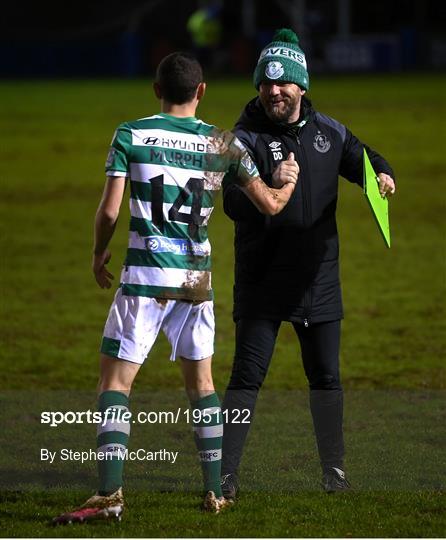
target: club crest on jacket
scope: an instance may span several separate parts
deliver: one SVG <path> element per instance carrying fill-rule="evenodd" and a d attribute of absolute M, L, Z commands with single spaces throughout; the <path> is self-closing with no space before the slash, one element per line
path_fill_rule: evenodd
<path fill-rule="evenodd" d="M 327 136 L 321 133 L 319 133 L 314 136 L 313 146 L 318 152 L 323 153 L 327 153 L 331 146 L 331 143 Z"/>

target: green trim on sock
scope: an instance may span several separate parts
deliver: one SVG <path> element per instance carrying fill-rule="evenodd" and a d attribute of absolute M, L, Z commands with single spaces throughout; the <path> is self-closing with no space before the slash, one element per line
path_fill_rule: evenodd
<path fill-rule="evenodd" d="M 124 460 L 116 456 L 111 459 L 98 460 L 99 486 L 98 493 L 112 493 L 122 486 L 123 482 L 123 476 Z M 102 392 L 99 397 L 98 404 L 98 408 L 103 414 L 108 408 L 119 407 L 128 407 L 129 401 L 127 395 L 118 391 L 110 390 Z M 129 437 L 126 433 L 118 431 L 108 431 L 97 435 L 97 448 L 107 444 L 119 444 L 127 447 Z"/>
<path fill-rule="evenodd" d="M 221 449 L 222 447 L 222 442 L 223 438 L 221 437 L 218 437 L 214 438 L 200 438 L 200 446 L 199 450 L 208 450 Z"/>
<path fill-rule="evenodd" d="M 124 460 L 114 458 L 111 460 L 106 460 L 98 461 L 99 485 L 98 492 L 103 492 L 112 493 L 123 486 L 123 470 Z"/>
<path fill-rule="evenodd" d="M 113 431 L 102 433 L 97 436 L 97 446 L 98 448 L 106 444 L 121 444 L 127 447 L 129 436 L 123 432 Z"/>
<path fill-rule="evenodd" d="M 214 461 L 201 461 L 201 464 L 205 491 L 213 491 L 218 498 L 222 496 L 220 480 L 221 474 L 221 459 Z M 221 452 L 222 446 L 222 437 L 209 437 L 201 438 L 195 432 L 194 436 L 197 448 L 199 452 L 210 450 L 217 450 Z M 221 406 L 217 393 L 213 393 L 191 403 L 192 410 L 198 410 L 203 411 L 207 409 L 216 407 L 220 408 Z M 205 413 L 199 422 L 193 422 L 194 427 L 207 427 L 222 425 L 222 417 L 220 412 L 211 414 L 211 421 Z"/>
<path fill-rule="evenodd" d="M 99 397 L 98 409 L 102 412 L 111 407 L 116 406 L 129 406 L 129 399 L 126 394 L 122 392 L 113 390 L 108 390 L 101 393 Z"/>
<path fill-rule="evenodd" d="M 215 407 L 220 407 L 221 405 L 218 395 L 215 391 L 214 393 L 201 398 L 195 401 L 191 401 L 191 409 L 200 409 L 202 410 L 206 408 Z"/>

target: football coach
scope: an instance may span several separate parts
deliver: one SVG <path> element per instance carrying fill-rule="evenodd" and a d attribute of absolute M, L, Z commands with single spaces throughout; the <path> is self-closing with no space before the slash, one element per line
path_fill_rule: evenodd
<path fill-rule="evenodd" d="M 363 185 L 363 151 L 364 147 L 378 176 L 381 196 L 389 196 L 395 192 L 394 173 L 384 158 L 353 135 L 345 125 L 315 110 L 305 95 L 310 86 L 305 55 L 293 30 L 283 29 L 276 32 L 272 42 L 263 49 L 254 72 L 254 83 L 259 95 L 247 104 L 233 131 L 246 147 L 266 183 L 275 184 L 272 173 L 279 167 L 287 168 L 286 157 L 292 151 L 300 168 L 297 186 L 284 210 L 274 218 L 262 215 L 235 184 L 224 185 L 224 211 L 235 223 L 235 277 L 233 314 L 236 325 L 236 341 L 234 363 L 223 406 L 227 411 L 223 442 L 222 481 L 223 494 L 228 498 L 235 498 L 238 485 L 238 472 L 244 445 L 250 424 L 231 423 L 231 410 L 250 409 L 252 418 L 258 393 L 267 373 L 281 321 L 290 321 L 299 339 L 303 365 L 309 385 L 309 401 L 322 471 L 322 487 L 327 492 L 342 491 L 351 487 L 344 474 L 343 395 L 339 370 L 339 356 L 341 321 L 343 314 L 339 273 L 339 253 L 336 213 L 338 190 L 338 175 L 359 186 Z"/>

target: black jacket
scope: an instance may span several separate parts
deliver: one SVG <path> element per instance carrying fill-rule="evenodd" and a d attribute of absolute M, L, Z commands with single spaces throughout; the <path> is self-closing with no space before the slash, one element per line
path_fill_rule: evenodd
<path fill-rule="evenodd" d="M 254 160 L 264 181 L 270 185 L 273 169 L 293 151 L 300 168 L 297 186 L 287 205 L 281 213 L 273 217 L 262 215 L 235 184 L 224 184 L 224 211 L 235 223 L 235 261 L 234 320 L 249 317 L 294 321 L 307 324 L 335 320 L 343 317 L 338 260 L 339 255 L 338 236 L 335 216 L 338 191 L 338 174 L 362 186 L 363 168 L 363 148 L 365 147 L 376 172 L 384 172 L 394 177 L 392 169 L 380 155 L 362 143 L 341 123 L 314 110 L 309 99 L 303 98 L 299 122 L 294 125 L 272 123 L 266 115 L 257 97 L 247 105 L 234 129 L 234 133 L 243 143 Z"/>

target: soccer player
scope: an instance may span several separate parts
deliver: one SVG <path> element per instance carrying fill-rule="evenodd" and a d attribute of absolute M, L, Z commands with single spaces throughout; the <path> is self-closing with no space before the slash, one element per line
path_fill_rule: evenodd
<path fill-rule="evenodd" d="M 217 513 L 228 504 L 221 491 L 220 480 L 221 447 L 223 430 L 219 399 L 214 389 L 211 371 L 214 336 L 214 320 L 211 281 L 211 247 L 208 239 L 207 226 L 213 207 L 213 200 L 223 181 L 235 182 L 261 212 L 272 215 L 281 211 L 287 203 L 297 181 L 298 167 L 292 153 L 274 173 L 282 188 L 274 189 L 264 184 L 246 150 L 232 133 L 220 130 L 195 118 L 196 109 L 205 92 L 201 65 L 189 54 L 173 53 L 162 60 L 157 70 L 154 92 L 161 102 L 161 113 L 120 125 L 113 138 L 106 164 L 107 179 L 103 196 L 96 214 L 93 265 L 94 277 L 101 288 L 110 288 L 113 277 L 106 266 L 111 256 L 108 246 L 115 228 L 126 184 L 130 183 L 130 208 L 131 214 L 128 249 L 118 288 L 106 322 L 101 349 L 99 391 L 99 409 L 102 413 L 115 409 L 128 410 L 130 390 L 135 377 L 161 330 L 165 333 L 172 347 L 171 360 L 180 356 L 186 391 L 193 410 L 202 411 L 202 417 L 194 425 L 195 438 L 202 466 L 205 493 L 204 510 Z M 97 446 L 99 451 L 111 454 L 112 459 L 98 461 L 99 475 L 98 492 L 82 506 L 55 519 L 54 524 L 120 517 L 124 506 L 122 490 L 123 454 L 127 447 L 130 429 L 130 422 L 115 422 L 105 416 L 106 422 L 98 427 Z"/>

